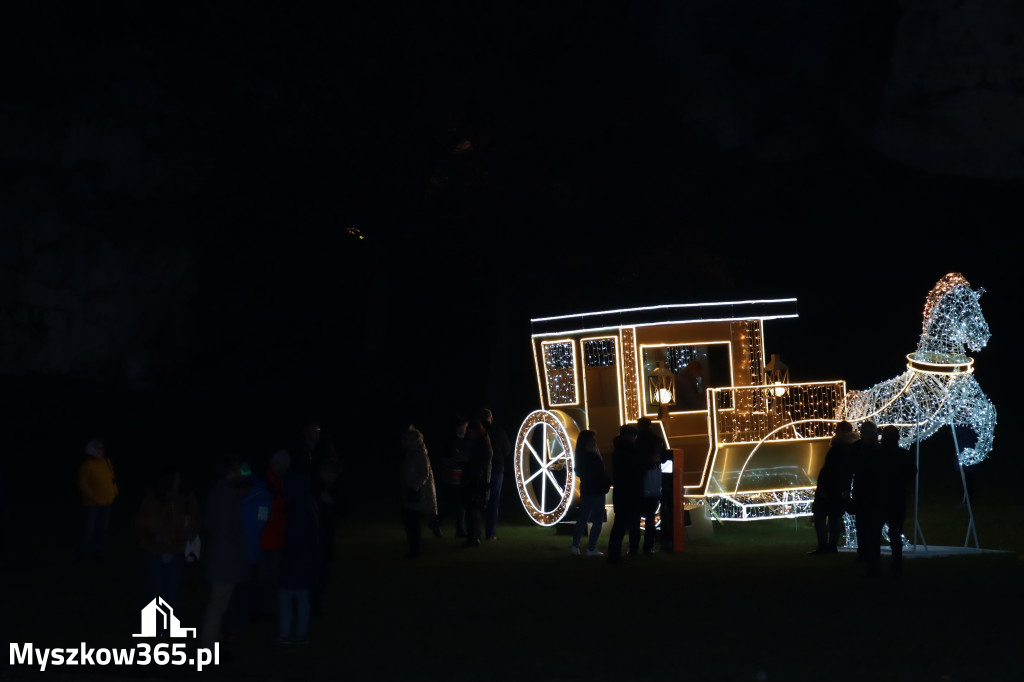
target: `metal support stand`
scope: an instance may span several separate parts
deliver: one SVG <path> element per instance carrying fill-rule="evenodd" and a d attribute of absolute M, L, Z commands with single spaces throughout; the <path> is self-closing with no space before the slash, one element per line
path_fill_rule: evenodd
<path fill-rule="evenodd" d="M 960 451 L 954 425 L 950 425 L 953 434 L 954 444 L 956 450 L 958 465 L 964 492 L 964 500 L 968 510 L 969 516 L 969 523 L 963 547 L 967 549 L 970 538 L 973 532 L 974 537 L 975 549 L 980 549 L 980 545 L 977 536 L 972 507 L 967 488 L 966 479 L 963 466 L 960 460 Z"/>
<path fill-rule="evenodd" d="M 921 421 L 920 408 L 917 409 L 916 426 L 915 469 L 916 469 L 915 478 L 914 524 L 914 537 L 911 550 L 916 552 L 919 535 L 921 539 L 921 543 L 927 552 L 928 546 L 919 522 L 919 488 L 920 466 L 920 441 L 921 443 L 920 430 Z"/>

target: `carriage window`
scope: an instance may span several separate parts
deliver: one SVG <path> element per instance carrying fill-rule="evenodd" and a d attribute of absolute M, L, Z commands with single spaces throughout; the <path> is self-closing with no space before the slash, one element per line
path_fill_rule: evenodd
<path fill-rule="evenodd" d="M 577 394 L 575 368 L 575 356 L 574 345 L 572 341 L 543 342 L 544 367 L 550 405 L 566 405 L 577 404 L 579 400 Z"/>
<path fill-rule="evenodd" d="M 671 408 L 671 412 L 706 410 L 705 389 L 732 386 L 729 344 L 726 342 L 695 345 L 684 345 L 651 347 L 643 346 L 643 357 L 645 373 L 652 371 L 659 361 L 675 374 L 676 404 Z M 657 411 L 657 407 L 647 402 L 647 412 Z"/>
<path fill-rule="evenodd" d="M 615 365 L 615 343 L 614 339 L 600 339 L 598 340 L 590 340 L 584 342 L 585 367 L 611 367 Z"/>
<path fill-rule="evenodd" d="M 583 384 L 587 408 L 592 418 L 601 410 L 610 411 L 611 415 L 609 421 L 618 420 L 620 385 L 616 357 L 616 337 L 582 340 L 582 348 L 584 364 L 583 374 L 584 380 Z M 603 417 L 597 416 L 598 421 Z"/>

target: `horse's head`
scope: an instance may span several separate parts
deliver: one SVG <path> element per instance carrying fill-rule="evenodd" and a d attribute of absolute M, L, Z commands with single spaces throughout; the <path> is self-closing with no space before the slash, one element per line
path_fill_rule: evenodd
<path fill-rule="evenodd" d="M 990 331 L 981 309 L 979 299 L 985 289 L 973 290 L 965 278 L 958 273 L 950 273 L 940 280 L 928 295 L 924 311 L 923 330 L 916 354 L 921 360 L 962 362 L 966 360 L 965 350 L 978 351 L 987 345 L 990 337 Z"/>

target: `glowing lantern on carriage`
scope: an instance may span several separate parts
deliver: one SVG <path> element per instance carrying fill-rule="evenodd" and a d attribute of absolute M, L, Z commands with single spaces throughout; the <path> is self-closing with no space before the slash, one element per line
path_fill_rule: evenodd
<path fill-rule="evenodd" d="M 675 394 L 675 375 L 663 366 L 662 361 L 657 360 L 655 369 L 648 374 L 648 399 L 651 404 L 658 406 L 658 419 L 663 421 L 668 407 L 674 405 L 676 401 Z"/>
<path fill-rule="evenodd" d="M 765 384 L 770 387 L 769 394 L 779 399 L 784 396 L 789 392 L 787 386 L 790 382 L 789 367 L 781 361 L 779 354 L 772 354 L 770 361 L 765 364 Z"/>

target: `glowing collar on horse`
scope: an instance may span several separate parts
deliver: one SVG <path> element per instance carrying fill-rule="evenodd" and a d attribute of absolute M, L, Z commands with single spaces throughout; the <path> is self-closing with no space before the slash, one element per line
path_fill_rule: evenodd
<path fill-rule="evenodd" d="M 845 418 L 853 423 L 871 420 L 881 425 L 892 424 L 900 428 L 900 445 L 906 448 L 919 436 L 926 439 L 945 425 L 970 428 L 977 437 L 976 443 L 959 451 L 959 460 L 964 466 L 978 463 L 986 457 L 992 448 L 997 411 L 982 391 L 973 373 L 973 360 L 966 355 L 966 350 L 978 351 L 986 345 L 990 337 L 989 328 L 982 314 L 979 299 L 985 289 L 972 290 L 966 279 L 958 273 L 950 273 L 941 279 L 929 293 L 925 304 L 922 334 L 916 351 L 908 356 L 908 369 L 900 376 L 880 383 L 863 391 L 849 391 L 846 398 Z"/>

